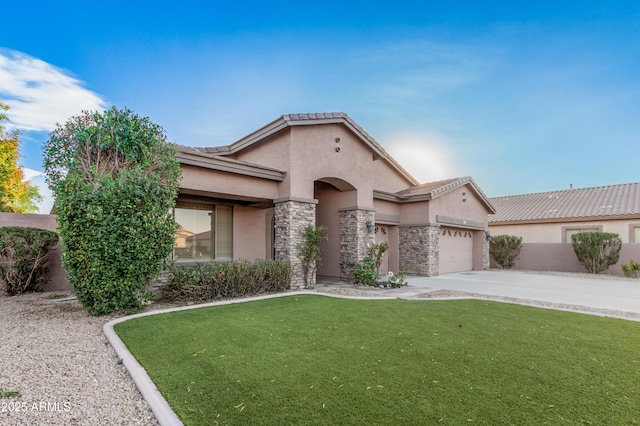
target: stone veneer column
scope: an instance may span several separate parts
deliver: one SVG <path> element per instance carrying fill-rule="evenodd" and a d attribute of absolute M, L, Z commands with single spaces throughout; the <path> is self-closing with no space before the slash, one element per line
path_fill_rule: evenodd
<path fill-rule="evenodd" d="M 282 201 L 275 200 L 275 227 L 274 231 L 275 235 L 274 250 L 276 259 L 290 262 L 292 266 L 292 275 L 290 285 L 291 289 L 304 288 L 305 284 L 302 262 L 299 256 L 299 247 L 304 241 L 304 232 L 306 227 L 310 225 L 315 226 L 316 222 L 316 207 L 317 201 L 313 200 L 299 200 L 287 199 Z M 315 285 L 315 274 L 311 279 L 310 286 Z"/>
<path fill-rule="evenodd" d="M 352 280 L 356 262 L 363 260 L 367 253 L 367 247 L 375 242 L 374 233 L 368 233 L 366 223 L 368 221 L 375 222 L 375 213 L 373 210 L 354 208 L 348 209 L 339 209 L 339 216 L 340 254 L 340 267 L 341 279 L 346 280 Z"/>
<path fill-rule="evenodd" d="M 426 276 L 437 276 L 439 273 L 439 225 L 427 224 L 423 225 L 399 225 L 399 253 L 400 267 L 402 271 L 406 271 L 410 274 Z"/>

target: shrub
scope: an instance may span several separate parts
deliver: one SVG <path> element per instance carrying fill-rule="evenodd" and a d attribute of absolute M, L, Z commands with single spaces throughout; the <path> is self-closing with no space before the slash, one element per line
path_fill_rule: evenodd
<path fill-rule="evenodd" d="M 367 257 L 360 262 L 356 262 L 354 272 L 354 282 L 357 284 L 372 286 L 376 285 L 378 281 L 378 274 L 376 270 L 376 266 L 374 261 Z"/>
<path fill-rule="evenodd" d="M 326 228 L 323 226 L 314 226 L 310 225 L 305 228 L 304 235 L 304 243 L 298 246 L 299 254 L 302 264 L 304 278 L 305 284 L 305 288 L 310 288 L 315 281 L 313 278 L 317 270 L 321 268 L 322 264 L 322 248 L 320 245 L 321 241 L 328 239 L 325 234 Z"/>
<path fill-rule="evenodd" d="M 640 263 L 635 262 L 632 258 L 629 263 L 629 265 L 625 264 L 621 264 L 621 268 L 625 277 L 632 278 L 638 278 L 638 277 L 640 273 Z"/>
<path fill-rule="evenodd" d="M 586 268 L 588 272 L 596 274 L 601 272 L 618 262 L 621 248 L 622 242 L 618 234 L 592 231 L 573 234 L 571 237 L 573 249 L 580 263 Z"/>
<path fill-rule="evenodd" d="M 381 265 L 384 253 L 388 250 L 389 246 L 387 242 L 384 241 L 379 243 L 370 245 L 368 247 L 368 254 L 369 258 L 373 261 L 375 267 L 376 275 L 379 275 L 379 269 Z"/>
<path fill-rule="evenodd" d="M 0 291 L 4 291 L 9 295 L 16 295 L 21 293 L 42 291 L 43 287 L 47 280 L 48 264 L 48 254 L 58 241 L 58 235 L 54 232 L 41 229 L 17 227 L 1 227 L 0 232 Z"/>
<path fill-rule="evenodd" d="M 490 255 L 501 269 L 510 269 L 515 265 L 515 261 L 518 259 L 522 246 L 522 237 L 503 235 L 492 236 L 490 243 Z"/>
<path fill-rule="evenodd" d="M 149 284 L 159 275 L 165 260 L 172 251 L 176 224 L 170 213 L 175 201 L 180 171 L 173 146 L 167 142 L 161 127 L 126 110 L 113 108 L 102 113 L 88 113 L 72 118 L 63 126 L 58 126 L 51 134 L 45 146 L 45 168 L 48 183 L 55 195 L 59 230 L 62 241 L 63 254 L 62 261 L 75 294 L 87 311 L 95 315 L 100 315 L 123 309 L 138 309 L 147 300 Z"/>
<path fill-rule="evenodd" d="M 291 267 L 289 263 L 275 260 L 259 260 L 250 262 L 244 261 L 198 264 L 193 266 L 181 265 L 174 265 L 169 268 L 170 276 L 168 284 L 162 290 L 162 299 L 172 301 L 178 300 L 185 301 L 202 302 L 284 291 L 288 289 L 291 277 Z"/>
<path fill-rule="evenodd" d="M 395 275 L 390 271 L 386 276 L 384 283 L 385 287 L 397 288 L 408 285 L 404 278 L 405 276 L 405 272 L 399 272 Z"/>

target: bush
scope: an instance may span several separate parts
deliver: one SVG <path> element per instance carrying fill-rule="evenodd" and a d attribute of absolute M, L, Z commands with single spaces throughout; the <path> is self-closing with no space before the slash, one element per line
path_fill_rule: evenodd
<path fill-rule="evenodd" d="M 368 246 L 368 256 L 359 262 L 356 262 L 354 270 L 354 282 L 358 284 L 370 286 L 400 287 L 408 284 L 404 279 L 404 273 L 399 273 L 395 275 L 391 272 L 383 276 L 379 276 L 379 269 L 382 262 L 382 257 L 389 247 L 387 242 L 379 243 Z"/>
<path fill-rule="evenodd" d="M 51 134 L 45 146 L 45 167 L 48 183 L 55 195 L 59 230 L 62 241 L 63 254 L 62 261 L 75 294 L 87 311 L 95 315 L 103 315 L 114 311 L 139 309 L 149 296 L 148 287 L 161 271 L 164 262 L 172 251 L 177 226 L 170 212 L 175 202 L 180 171 L 173 146 L 167 142 L 162 128 L 126 110 L 113 108 L 102 113 L 88 113 L 72 118 L 63 126 L 58 126 Z"/>
<path fill-rule="evenodd" d="M 21 293 L 42 291 L 43 287 L 47 280 L 48 264 L 48 254 L 58 241 L 58 235 L 54 232 L 41 229 L 17 227 L 1 227 L 0 232 L 0 291 L 4 291 L 9 295 L 16 295 Z"/>
<path fill-rule="evenodd" d="M 379 275 L 379 269 L 382 263 L 382 259 L 385 252 L 389 249 L 389 244 L 385 241 L 379 242 L 381 243 L 373 244 L 368 246 L 368 257 L 373 261 L 375 268 L 376 274 Z"/>
<path fill-rule="evenodd" d="M 308 225 L 304 231 L 304 243 L 298 246 L 299 254 L 302 264 L 304 278 L 305 284 L 305 288 L 311 288 L 315 280 L 315 272 L 322 267 L 322 248 L 320 244 L 322 240 L 327 240 L 326 231 L 326 227 L 322 226 L 316 226 Z"/>
<path fill-rule="evenodd" d="M 586 268 L 588 272 L 596 274 L 601 272 L 618 262 L 621 248 L 622 242 L 618 234 L 592 231 L 573 234 L 571 237 L 573 249 L 580 263 Z"/>
<path fill-rule="evenodd" d="M 632 278 L 638 278 L 638 277 L 640 273 L 640 263 L 638 263 L 631 259 L 629 265 L 625 264 L 621 264 L 621 268 L 625 277 Z"/>
<path fill-rule="evenodd" d="M 501 269 L 509 269 L 515 266 L 515 262 L 518 258 L 522 247 L 522 237 L 503 235 L 492 236 L 490 243 L 490 255 Z"/>
<path fill-rule="evenodd" d="M 362 260 L 363 261 L 355 263 L 354 276 L 354 283 L 359 284 L 370 286 L 376 286 L 378 281 L 378 274 L 376 269 L 376 265 L 374 261 L 367 257 Z"/>
<path fill-rule="evenodd" d="M 169 268 L 170 275 L 169 282 L 162 290 L 162 299 L 172 301 L 178 300 L 183 301 L 202 302 L 284 291 L 288 289 L 291 277 L 291 267 L 289 263 L 275 260 L 261 260 L 250 262 L 244 261 L 199 264 L 194 266 L 180 265 L 174 265 Z"/>

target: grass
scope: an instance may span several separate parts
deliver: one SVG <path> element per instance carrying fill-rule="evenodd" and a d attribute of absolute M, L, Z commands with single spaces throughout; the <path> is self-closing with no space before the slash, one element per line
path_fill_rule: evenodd
<path fill-rule="evenodd" d="M 116 331 L 146 370 L 185 425 L 245 424 L 410 425 L 441 424 L 638 424 L 640 420 L 640 323 L 477 300 L 446 301 L 350 300 L 311 295 L 301 295 L 144 317 L 117 324 Z"/>
<path fill-rule="evenodd" d="M 0 388 L 0 398 L 4 398 L 19 397 L 21 396 L 21 393 L 17 391 L 5 391 Z"/>

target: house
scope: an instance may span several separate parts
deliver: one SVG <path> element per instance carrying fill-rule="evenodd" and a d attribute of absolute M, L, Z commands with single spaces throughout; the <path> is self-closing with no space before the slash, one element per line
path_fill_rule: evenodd
<path fill-rule="evenodd" d="M 284 115 L 230 145 L 202 148 L 179 146 L 177 156 L 183 175 L 175 210 L 176 220 L 180 226 L 174 255 L 177 262 L 189 262 L 237 259 L 279 259 L 289 261 L 294 265 L 293 289 L 304 284 L 298 250 L 306 226 L 315 225 L 326 227 L 327 233 L 320 276 L 351 279 L 356 262 L 365 258 L 368 244 L 381 241 L 390 243 L 381 270 L 429 276 L 450 272 L 487 269 L 489 265 L 487 234 L 487 214 L 496 213 L 490 201 L 470 177 L 420 184 L 368 134 L 345 113 L 317 113 Z"/>
<path fill-rule="evenodd" d="M 608 273 L 622 276 L 619 264 L 628 263 L 629 259 L 640 260 L 640 183 L 624 184 L 562 190 L 558 191 L 491 198 L 490 201 L 497 211 L 489 216 L 489 228 L 492 235 L 515 235 L 523 238 L 523 248 L 517 265 L 518 269 L 582 272 L 586 271 L 578 262 L 571 245 L 571 234 L 592 230 L 596 231 L 617 233 L 623 241 L 623 247 L 618 265 L 611 267 Z"/>
<path fill-rule="evenodd" d="M 471 177 L 465 177 L 421 184 L 412 176 L 369 135 L 345 113 L 285 114 L 230 145 L 202 148 L 177 145 L 177 158 L 183 171 L 174 213 L 179 229 L 175 235 L 173 258 L 178 264 L 232 260 L 280 259 L 291 262 L 294 272 L 290 287 L 299 288 L 305 284 L 298 250 L 308 225 L 324 226 L 327 230 L 320 276 L 351 280 L 356 263 L 366 257 L 368 245 L 387 240 L 389 248 L 383 259 L 380 273 L 403 271 L 414 275 L 435 276 L 442 273 L 485 269 L 489 267 L 487 216 L 495 211 L 491 203 Z M 47 228 L 55 229 L 55 215 L 35 215 L 25 222 L 26 215 L 2 216 L 3 225 L 40 226 L 46 218 Z M 55 270 L 61 275 L 44 290 L 70 289 L 61 265 L 59 249 L 55 254 Z"/>

